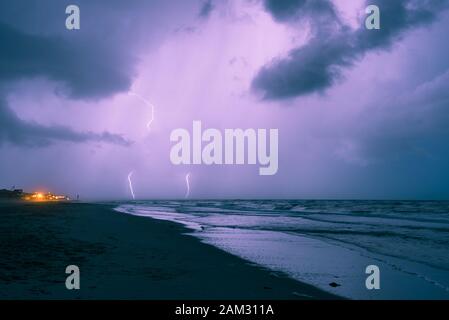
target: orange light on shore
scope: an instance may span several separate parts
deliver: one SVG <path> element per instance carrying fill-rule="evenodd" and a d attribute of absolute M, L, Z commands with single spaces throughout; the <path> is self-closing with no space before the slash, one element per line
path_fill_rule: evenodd
<path fill-rule="evenodd" d="M 70 200 L 69 197 L 62 195 L 55 195 L 49 192 L 47 193 L 38 192 L 34 192 L 34 193 L 26 195 L 21 199 L 28 201 L 40 202 L 55 201 L 66 201 Z"/>

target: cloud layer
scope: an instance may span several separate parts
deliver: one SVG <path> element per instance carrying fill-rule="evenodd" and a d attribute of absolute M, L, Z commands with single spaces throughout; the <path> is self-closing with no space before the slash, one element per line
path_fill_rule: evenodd
<path fill-rule="evenodd" d="M 57 141 L 65 141 L 78 143 L 91 141 L 98 142 L 103 142 L 115 144 L 123 146 L 128 146 L 132 143 L 120 135 L 114 134 L 107 132 L 100 133 L 86 132 L 78 132 L 63 126 L 46 126 L 31 122 L 23 121 L 7 107 L 5 102 L 0 100 L 0 146 L 4 143 L 14 144 L 19 146 L 38 147 L 47 146 Z"/>
<path fill-rule="evenodd" d="M 143 45 L 142 37 L 153 35 L 157 38 L 158 23 L 163 26 L 158 15 L 172 6 L 180 5 L 180 1 L 169 5 L 162 1 L 132 1 L 126 4 L 122 1 L 77 1 L 81 11 L 81 30 L 67 31 L 64 22 L 66 17 L 65 8 L 69 3 L 62 1 L 19 1 L 0 3 L 0 41 L 3 45 L 0 51 L 0 119 L 2 126 L 0 130 L 0 141 L 21 145 L 47 145 L 55 141 L 62 140 L 75 142 L 98 141 L 128 146 L 129 142 L 119 135 L 108 133 L 85 133 L 58 126 L 43 126 L 22 120 L 19 116 L 15 115 L 6 98 L 9 86 L 18 80 L 40 78 L 48 79 L 60 95 L 70 99 L 95 100 L 109 97 L 121 92 L 128 91 L 135 77 L 135 66 L 137 62 L 137 48 Z M 213 8 L 210 3 L 203 10 L 209 11 Z"/>
<path fill-rule="evenodd" d="M 9 81 L 31 77 L 42 76 L 63 84 L 65 93 L 72 98 L 94 98 L 107 96 L 118 91 L 127 90 L 131 83 L 131 76 L 124 63 L 127 59 L 122 59 L 118 53 L 112 50 L 108 50 L 100 45 L 87 45 L 83 46 L 79 43 L 74 43 L 62 38 L 27 34 L 4 24 L 0 23 L 0 42 L 9 44 L 0 50 L 0 81 Z"/>
<path fill-rule="evenodd" d="M 291 50 L 286 59 L 276 59 L 261 69 L 252 82 L 252 88 L 256 91 L 262 92 L 264 99 L 271 100 L 291 98 L 322 91 L 330 87 L 340 79 L 345 68 L 350 67 L 365 56 L 369 51 L 389 49 L 407 30 L 434 22 L 439 13 L 448 8 L 449 1 L 445 0 L 428 1 L 424 0 L 373 0 L 368 3 L 376 5 L 381 9 L 381 30 L 368 30 L 363 26 L 354 31 L 342 25 L 331 0 L 312 1 L 308 0 L 287 0 L 281 1 L 265 0 L 265 7 L 273 16 L 278 21 L 295 25 L 298 19 L 307 18 L 312 25 L 314 34 L 312 39 L 304 46 Z M 336 18 L 332 20 L 327 19 L 331 16 Z"/>

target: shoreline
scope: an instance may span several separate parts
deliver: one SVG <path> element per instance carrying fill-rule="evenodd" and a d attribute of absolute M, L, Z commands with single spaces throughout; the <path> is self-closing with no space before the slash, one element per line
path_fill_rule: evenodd
<path fill-rule="evenodd" d="M 282 273 L 268 270 L 203 242 L 188 234 L 190 230 L 174 222 L 164 221 L 151 218 L 134 216 L 116 212 L 113 205 L 90 203 L 1 203 L 0 226 L 0 254 L 2 258 L 0 265 L 0 299 L 198 299 L 202 300 L 227 299 L 293 300 L 300 299 L 338 299 L 342 298 L 291 278 Z M 72 264 L 80 266 L 81 290 L 68 291 L 65 287 L 65 267 Z"/>
<path fill-rule="evenodd" d="M 442 252 L 445 239 L 439 231 L 446 227 L 443 217 L 434 215 L 442 210 L 439 203 L 426 207 L 429 216 L 416 215 L 416 210 L 422 210 L 419 205 L 364 203 L 353 201 L 336 207 L 337 212 L 318 210 L 322 204 L 311 206 L 300 201 L 285 202 L 263 202 L 234 200 L 226 203 L 222 201 L 173 201 L 166 203 L 162 201 L 148 201 L 140 203 L 123 203 L 115 209 L 128 214 L 176 222 L 187 227 L 191 234 L 203 242 L 270 270 L 281 272 L 291 278 L 344 298 L 359 300 L 433 300 L 448 299 L 449 285 Z M 367 267 L 373 265 L 381 270 L 381 290 L 370 290 L 366 287 Z M 368 205 L 374 211 L 382 209 L 380 213 L 353 214 L 354 209 L 364 208 Z M 390 214 L 404 206 L 411 212 L 407 215 Z M 433 260 L 438 266 L 430 265 Z"/>

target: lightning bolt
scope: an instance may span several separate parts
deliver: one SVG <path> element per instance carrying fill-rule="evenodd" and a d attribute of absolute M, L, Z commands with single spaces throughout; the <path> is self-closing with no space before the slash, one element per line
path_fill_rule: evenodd
<path fill-rule="evenodd" d="M 133 188 L 132 181 L 131 179 L 134 172 L 132 170 L 128 175 L 128 179 L 129 187 L 133 200 L 135 200 L 135 196 Z"/>
<path fill-rule="evenodd" d="M 151 117 L 147 125 L 148 130 L 152 129 L 151 128 L 151 124 L 153 123 L 154 119 L 154 112 L 155 108 L 153 104 L 152 104 L 147 100 L 145 99 L 140 95 L 136 93 L 130 91 L 129 93 L 128 91 L 128 95 L 136 97 L 143 102 L 146 106 L 150 107 L 151 111 Z"/>
<path fill-rule="evenodd" d="M 146 106 L 150 107 L 151 111 L 151 117 L 146 126 L 149 131 L 151 128 L 151 124 L 153 123 L 154 119 L 154 109 L 155 109 L 154 105 L 140 95 L 134 92 L 130 91 L 129 93 L 128 91 L 128 95 L 136 97 L 143 102 Z M 130 192 L 132 196 L 133 200 L 135 200 L 135 196 L 133 188 L 132 179 L 131 179 L 133 175 L 134 171 L 131 171 L 128 175 L 128 180 Z"/>
<path fill-rule="evenodd" d="M 190 173 L 189 173 L 185 176 L 186 186 L 187 190 L 185 196 L 186 200 L 189 196 L 190 194 Z"/>

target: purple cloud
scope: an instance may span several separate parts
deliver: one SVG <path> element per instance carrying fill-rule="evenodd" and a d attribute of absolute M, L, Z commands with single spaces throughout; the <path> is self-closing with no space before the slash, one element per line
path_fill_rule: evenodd
<path fill-rule="evenodd" d="M 314 37 L 304 46 L 291 50 L 286 59 L 276 59 L 261 69 L 253 80 L 252 85 L 253 90 L 263 93 L 263 99 L 270 100 L 292 98 L 322 91 L 330 87 L 341 78 L 343 70 L 350 67 L 365 56 L 369 51 L 389 49 L 407 30 L 434 22 L 439 13 L 448 8 L 449 0 L 439 0 L 430 2 L 425 0 L 373 0 L 368 3 L 376 5 L 381 9 L 381 30 L 366 30 L 363 26 L 353 32 L 343 25 L 336 15 L 331 1 L 286 0 L 277 2 L 266 0 L 265 7 L 279 22 L 294 23 L 298 17 L 310 20 L 313 26 Z M 332 15 L 335 19 L 329 20 Z"/>

